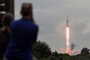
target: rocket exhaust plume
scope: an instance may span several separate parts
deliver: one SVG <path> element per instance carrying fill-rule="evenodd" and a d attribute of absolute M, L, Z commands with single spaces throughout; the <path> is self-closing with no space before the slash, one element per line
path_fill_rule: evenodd
<path fill-rule="evenodd" d="M 67 15 L 66 26 L 66 52 L 67 54 L 71 54 L 71 48 L 70 39 L 70 35 L 69 22 L 68 17 Z"/>
<path fill-rule="evenodd" d="M 70 55 L 77 54 L 79 53 L 76 51 L 74 51 L 74 49 L 75 45 L 70 43 L 70 33 L 69 22 L 68 17 L 67 15 L 66 25 L 66 29 L 65 27 L 66 31 L 66 48 L 62 48 L 61 50 L 62 52 Z"/>

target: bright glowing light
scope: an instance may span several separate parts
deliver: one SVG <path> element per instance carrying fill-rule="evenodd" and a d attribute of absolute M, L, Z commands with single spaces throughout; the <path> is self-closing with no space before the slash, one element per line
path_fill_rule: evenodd
<path fill-rule="evenodd" d="M 69 46 L 70 45 L 69 38 L 70 37 L 69 34 L 69 27 L 66 27 L 66 45 Z"/>
<path fill-rule="evenodd" d="M 70 37 L 70 32 L 69 27 L 66 27 L 66 53 L 71 54 L 70 42 L 70 39 L 69 41 Z"/>

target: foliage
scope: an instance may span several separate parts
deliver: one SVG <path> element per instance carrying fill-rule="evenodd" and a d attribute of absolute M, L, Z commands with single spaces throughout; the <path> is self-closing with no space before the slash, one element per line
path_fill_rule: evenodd
<path fill-rule="evenodd" d="M 81 51 L 81 55 L 85 55 L 89 54 L 89 49 L 87 48 L 83 48 Z"/>
<path fill-rule="evenodd" d="M 47 44 L 44 42 L 38 41 L 34 44 L 33 49 L 33 53 L 38 59 L 42 58 L 46 58 L 50 56 L 51 54 L 51 50 Z"/>
<path fill-rule="evenodd" d="M 56 52 L 58 51 L 52 52 L 51 51 L 51 50 L 48 45 L 44 42 L 37 41 L 35 45 L 34 43 L 33 50 L 34 54 L 38 59 L 39 60 L 90 60 L 90 55 L 89 51 L 90 49 L 86 48 L 84 48 L 82 49 L 80 54 L 74 55 L 63 54 Z M 73 46 L 72 45 L 72 47 L 73 47 Z"/>

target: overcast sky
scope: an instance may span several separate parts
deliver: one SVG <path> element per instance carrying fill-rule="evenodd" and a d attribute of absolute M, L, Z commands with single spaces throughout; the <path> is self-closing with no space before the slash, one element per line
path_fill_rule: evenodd
<path fill-rule="evenodd" d="M 19 11 L 20 11 L 20 7 L 23 2 L 29 2 L 33 3 L 34 17 L 34 18 L 36 22 L 39 26 L 40 30 L 39 33 L 38 40 L 43 41 L 44 41 L 49 45 L 52 50 L 52 51 L 56 51 L 55 50 L 59 52 L 60 52 L 61 49 L 66 47 L 65 45 L 66 41 L 65 43 L 66 40 L 65 35 L 65 28 L 66 16 L 70 17 L 69 18 L 70 24 L 70 40 L 72 44 L 73 42 L 76 46 L 75 49 L 78 50 L 83 49 L 81 48 L 86 47 L 90 48 L 90 0 L 15 0 L 15 17 L 16 19 L 20 18 Z"/>

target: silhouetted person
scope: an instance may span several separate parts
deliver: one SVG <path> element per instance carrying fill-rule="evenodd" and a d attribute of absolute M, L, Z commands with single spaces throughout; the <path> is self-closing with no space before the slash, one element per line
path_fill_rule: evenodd
<path fill-rule="evenodd" d="M 23 3 L 21 9 L 21 13 L 20 11 L 22 18 L 14 22 L 12 22 L 11 27 L 11 38 L 9 39 L 11 39 L 6 51 L 5 56 L 7 60 L 32 60 L 32 44 L 34 44 L 36 40 L 38 31 L 38 27 L 33 20 L 32 11 L 32 4 L 30 3 Z"/>
<path fill-rule="evenodd" d="M 13 15 L 11 13 L 7 13 L 3 16 L 2 21 L 2 26 L 3 26 L 0 30 L 0 60 L 3 60 L 3 55 L 5 51 L 9 41 L 10 29 L 10 24 L 13 19 Z"/>

